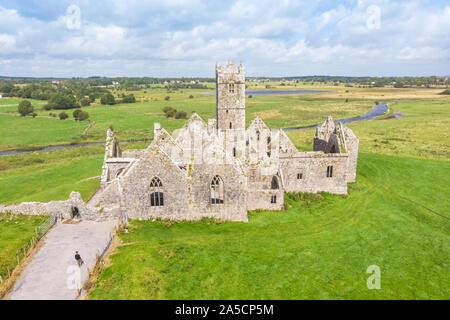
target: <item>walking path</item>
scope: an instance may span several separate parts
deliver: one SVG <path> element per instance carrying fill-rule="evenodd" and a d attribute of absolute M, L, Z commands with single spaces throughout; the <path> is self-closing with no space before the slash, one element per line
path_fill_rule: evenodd
<path fill-rule="evenodd" d="M 104 222 L 82 221 L 78 224 L 66 224 L 58 223 L 47 235 L 42 246 L 16 283 L 14 288 L 8 297 L 11 300 L 69 300 L 77 298 L 77 289 L 73 288 L 78 271 L 80 271 L 81 281 L 81 287 L 88 277 L 87 267 L 91 270 L 95 264 L 96 254 L 106 246 L 113 231 L 114 227 L 117 223 L 113 221 Z M 75 258 L 74 260 L 75 251 L 79 251 L 80 254 L 85 263 L 81 268 L 77 268 Z"/>

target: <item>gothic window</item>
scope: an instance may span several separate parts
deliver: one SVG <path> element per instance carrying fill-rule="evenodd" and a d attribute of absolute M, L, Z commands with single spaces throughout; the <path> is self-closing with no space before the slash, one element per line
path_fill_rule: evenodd
<path fill-rule="evenodd" d="M 164 199 L 163 186 L 161 181 L 158 177 L 154 177 L 151 181 L 150 186 L 150 196 L 151 206 L 163 206 L 164 204 Z"/>
<path fill-rule="evenodd" d="M 234 93 L 235 91 L 234 85 L 235 84 L 232 83 L 228 84 L 228 87 L 229 93 Z"/>
<path fill-rule="evenodd" d="M 271 139 L 269 135 L 267 138 L 267 154 L 269 158 L 271 155 Z"/>
<path fill-rule="evenodd" d="M 302 173 L 298 173 L 297 175 L 297 179 L 301 180 L 303 178 Z"/>
<path fill-rule="evenodd" d="M 327 177 L 331 178 L 333 175 L 333 166 L 327 166 Z"/>
<path fill-rule="evenodd" d="M 232 129 L 232 122 L 229 123 L 229 128 Z"/>
<path fill-rule="evenodd" d="M 272 195 L 271 198 L 271 203 L 274 204 L 276 203 L 276 195 Z"/>
<path fill-rule="evenodd" d="M 223 181 L 220 176 L 217 175 L 212 179 L 211 184 L 211 204 L 223 204 L 224 202 L 224 185 Z"/>
<path fill-rule="evenodd" d="M 233 157 L 236 157 L 236 149 L 234 146 L 233 151 Z"/>
<path fill-rule="evenodd" d="M 271 189 L 279 189 L 279 185 L 277 176 L 273 176 L 272 178 L 271 185 Z"/>

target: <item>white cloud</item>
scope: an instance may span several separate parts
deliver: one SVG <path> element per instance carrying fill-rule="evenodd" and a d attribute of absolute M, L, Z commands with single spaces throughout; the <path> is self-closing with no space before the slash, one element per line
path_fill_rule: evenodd
<path fill-rule="evenodd" d="M 436 73 L 449 73 L 450 49 L 450 5 L 442 5 L 429 8 L 419 1 L 403 2 L 390 2 L 386 0 L 360 1 L 351 5 L 342 3 L 325 10 L 321 9 L 321 3 L 312 3 L 283 0 L 277 2 L 262 0 L 240 0 L 233 3 L 173 0 L 162 5 L 134 0 L 125 1 L 117 0 L 108 5 L 81 1 L 81 23 L 79 31 L 67 29 L 66 12 L 62 11 L 59 17 L 49 21 L 23 16 L 20 10 L 13 10 L 0 7 L 0 74 L 33 75 L 48 75 L 53 72 L 62 75 L 90 75 L 94 72 L 101 75 L 119 74 L 124 75 L 213 75 L 214 62 L 234 59 L 244 61 L 248 66 L 247 70 L 251 73 L 259 72 L 266 75 L 333 74 L 363 75 L 373 72 L 392 74 L 406 70 L 411 74 Z M 382 14 L 380 30 L 367 29 L 367 8 L 371 5 L 380 6 Z M 92 10 L 85 6 L 95 6 Z"/>

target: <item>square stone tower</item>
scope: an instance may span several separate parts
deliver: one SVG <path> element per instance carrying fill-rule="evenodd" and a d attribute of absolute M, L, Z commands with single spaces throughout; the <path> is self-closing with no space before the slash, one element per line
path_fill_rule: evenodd
<path fill-rule="evenodd" d="M 242 62 L 238 67 L 232 62 L 227 62 L 226 66 L 220 66 L 217 62 L 216 67 L 216 106 L 217 128 L 220 130 L 245 130 L 245 71 Z"/>

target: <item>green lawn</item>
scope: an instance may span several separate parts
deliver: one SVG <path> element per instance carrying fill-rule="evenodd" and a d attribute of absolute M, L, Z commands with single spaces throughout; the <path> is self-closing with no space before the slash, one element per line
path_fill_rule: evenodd
<path fill-rule="evenodd" d="M 359 160 L 357 183 L 351 185 L 349 197 L 323 194 L 324 199 L 311 195 L 304 195 L 304 201 L 292 195 L 287 196 L 288 210 L 281 212 L 258 212 L 250 215 L 249 223 L 198 223 L 186 222 L 175 224 L 145 221 L 133 221 L 128 233 L 122 233 L 119 238 L 124 242 L 112 257 L 113 264 L 102 273 L 97 283 L 97 287 L 90 295 L 91 299 L 392 299 L 450 299 L 449 239 L 449 180 L 440 178 L 450 176 L 450 161 L 415 159 L 362 153 Z M 366 267 L 376 264 L 381 268 L 381 290 L 368 290 L 366 286 Z"/>
<path fill-rule="evenodd" d="M 16 254 L 17 250 L 29 242 L 35 234 L 35 228 L 42 224 L 47 218 L 43 216 L 34 216 L 16 215 L 0 213 L 0 276 L 4 279 L 6 279 L 8 274 L 7 268 L 11 269 L 17 265 Z"/>

